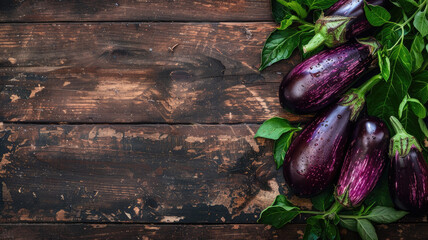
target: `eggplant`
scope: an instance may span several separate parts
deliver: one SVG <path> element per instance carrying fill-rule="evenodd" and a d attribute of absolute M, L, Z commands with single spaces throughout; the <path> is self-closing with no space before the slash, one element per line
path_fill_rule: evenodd
<path fill-rule="evenodd" d="M 307 113 L 312 113 L 321 109 L 332 103 L 354 83 L 362 73 L 369 69 L 374 58 L 373 56 L 379 46 L 376 41 L 369 41 L 358 43 L 349 43 L 338 47 L 334 49 L 328 49 L 317 54 L 297 65 L 283 80 L 279 89 L 279 97 L 281 106 L 289 111 L 302 114 Z"/>
<path fill-rule="evenodd" d="M 324 44 L 330 48 L 346 42 L 351 39 L 364 33 L 371 29 L 372 27 L 366 18 L 364 11 L 364 1 L 360 0 L 340 0 L 326 10 L 325 15 L 321 15 L 315 24 L 315 35 L 303 48 L 304 52 L 309 52 Z M 367 0 L 367 3 L 374 5 L 385 5 L 385 0 Z"/>
<path fill-rule="evenodd" d="M 394 203 L 397 208 L 418 214 L 422 214 L 428 212 L 428 165 L 424 158 L 421 147 L 415 138 L 406 132 L 399 121 L 395 117 L 391 117 L 391 122 L 394 129 L 397 133 L 391 140 L 389 153 L 391 161 L 391 167 L 389 173 L 389 187 L 391 196 Z"/>
<path fill-rule="evenodd" d="M 372 191 L 381 175 L 385 165 L 385 158 L 387 155 L 389 136 L 388 128 L 384 122 L 378 118 L 374 117 L 367 117 L 359 120 L 353 134 L 352 141 L 346 155 L 335 191 L 335 198 L 341 205 L 347 208 L 353 208 L 359 206 L 371 191 Z"/>

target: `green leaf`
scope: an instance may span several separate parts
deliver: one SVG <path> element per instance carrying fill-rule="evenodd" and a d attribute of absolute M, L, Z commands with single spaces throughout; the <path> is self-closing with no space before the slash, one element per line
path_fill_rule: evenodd
<path fill-rule="evenodd" d="M 364 11 L 367 19 L 371 25 L 376 26 L 380 26 L 386 23 L 390 20 L 391 16 L 389 12 L 384 8 L 380 6 L 375 5 L 365 4 L 364 7 Z"/>
<path fill-rule="evenodd" d="M 360 236 L 363 240 L 376 240 L 378 239 L 374 226 L 368 220 L 364 219 L 357 219 L 357 230 Z"/>
<path fill-rule="evenodd" d="M 328 221 L 325 221 L 325 235 L 327 239 L 336 239 L 340 238 L 339 233 L 337 226 Z"/>
<path fill-rule="evenodd" d="M 415 15 L 413 23 L 414 27 L 420 32 L 423 37 L 425 37 L 428 33 L 428 21 L 426 13 L 422 11 L 420 11 Z"/>
<path fill-rule="evenodd" d="M 273 31 L 266 41 L 262 51 L 262 63 L 260 67 L 260 71 L 269 66 L 281 60 L 289 58 L 299 43 L 300 39 L 301 32 L 294 29 L 288 28 L 284 30 L 277 30 Z"/>
<path fill-rule="evenodd" d="M 273 19 L 274 17 L 275 22 L 280 23 L 287 15 L 291 15 L 287 7 L 286 7 L 275 0 L 271 0 L 271 4 Z"/>
<path fill-rule="evenodd" d="M 391 75 L 391 79 L 387 82 L 383 81 L 377 84 L 375 88 L 373 88 L 370 94 L 366 97 L 368 111 L 369 115 L 380 117 L 382 119 L 386 122 L 388 122 L 390 116 L 395 116 L 398 111 L 398 106 L 400 105 L 401 101 L 406 95 L 411 82 L 411 75 L 409 70 L 402 64 L 400 60 L 396 59 L 391 59 L 391 70 L 393 71 Z"/>
<path fill-rule="evenodd" d="M 329 209 L 334 202 L 335 201 L 334 198 L 333 191 L 334 191 L 333 187 L 329 187 L 329 188 L 325 190 L 316 196 L 311 198 L 311 202 L 312 202 L 314 208 L 320 211 L 325 211 Z"/>
<path fill-rule="evenodd" d="M 280 138 L 282 134 L 286 133 L 287 132 L 300 129 L 300 128 L 293 127 L 286 119 L 278 117 L 273 117 L 273 118 L 266 120 L 259 128 L 257 132 L 254 137 L 254 138 L 259 137 L 267 138 L 269 139 L 276 140 Z"/>
<path fill-rule="evenodd" d="M 276 29 L 280 30 L 284 30 L 290 26 L 291 26 L 294 21 L 300 20 L 297 16 L 293 15 L 287 15 L 282 21 L 281 20 L 280 27 Z"/>
<path fill-rule="evenodd" d="M 382 77 L 383 77 L 385 81 L 389 81 L 388 80 L 390 76 L 390 60 L 388 56 L 381 54 L 381 51 L 378 51 L 378 55 L 379 65 Z"/>
<path fill-rule="evenodd" d="M 294 1 L 290 1 L 290 2 L 283 0 L 275 0 L 287 8 L 294 11 L 297 15 L 303 19 L 307 17 L 307 12 L 298 2 Z"/>
<path fill-rule="evenodd" d="M 407 132 L 412 135 L 421 143 L 424 141 L 424 135 L 420 128 L 420 126 L 418 122 L 418 118 L 410 107 L 406 106 L 403 111 L 402 118 L 401 116 L 400 121 Z"/>
<path fill-rule="evenodd" d="M 270 206 L 262 211 L 260 217 L 257 222 L 259 223 L 271 225 L 275 227 L 276 228 L 280 228 L 295 218 L 299 213 L 298 211 L 288 211 L 282 207 L 280 206 Z"/>
<path fill-rule="evenodd" d="M 420 128 L 422 132 L 425 136 L 426 137 L 428 137 L 428 129 L 423 119 L 419 118 L 418 121 Z"/>
<path fill-rule="evenodd" d="M 368 216 L 367 214 L 367 219 L 377 223 L 391 223 L 397 221 L 403 217 L 408 214 L 408 212 L 402 211 L 398 211 L 393 208 L 389 207 L 379 206 L 375 206 L 372 210 Z"/>
<path fill-rule="evenodd" d="M 425 118 L 426 114 L 426 110 L 423 104 L 417 99 L 406 96 L 402 101 L 400 104 L 398 114 L 399 118 L 402 118 L 402 115 L 405 108 L 406 110 L 406 107 L 409 107 L 417 117 L 421 118 Z"/>
<path fill-rule="evenodd" d="M 301 210 L 298 207 L 294 206 L 291 202 L 287 200 L 286 196 L 282 195 L 278 195 L 275 199 L 271 206 L 280 206 L 287 210 L 288 211 L 297 210 Z"/>
<path fill-rule="evenodd" d="M 388 24 L 384 26 L 383 26 L 381 31 L 377 34 L 376 39 L 378 39 L 384 47 L 389 48 L 390 48 L 398 41 L 399 37 L 399 35 L 397 31 L 394 27 L 396 27 L 392 24 Z"/>
<path fill-rule="evenodd" d="M 323 228 L 322 220 L 322 216 L 312 216 L 307 219 L 307 226 L 306 224 L 303 240 L 313 240 L 320 239 L 322 238 Z"/>
<path fill-rule="evenodd" d="M 414 76 L 413 77 L 412 83 L 409 90 L 410 95 L 415 98 L 419 99 L 419 100 L 422 104 L 426 104 L 428 101 L 428 70 L 427 72 L 426 70 L 419 73 Z"/>
<path fill-rule="evenodd" d="M 390 57 L 392 60 L 401 61 L 401 62 L 405 68 L 406 67 L 408 71 L 411 71 L 412 67 L 412 58 L 409 51 L 408 50 L 403 44 L 399 44 L 396 48 L 394 48 L 392 52 Z"/>
<path fill-rule="evenodd" d="M 425 45 L 423 37 L 422 38 L 419 34 L 417 35 L 416 35 L 413 42 L 411 46 L 410 55 L 411 53 L 412 61 L 413 71 L 415 71 L 419 69 L 422 65 L 424 61 L 424 56 L 423 58 L 422 52 L 424 48 Z"/>
<path fill-rule="evenodd" d="M 345 228 L 352 231 L 356 232 L 358 231 L 357 228 L 357 221 L 354 219 L 341 219 L 340 221 L 340 225 Z"/>
<path fill-rule="evenodd" d="M 304 3 L 308 6 L 310 10 L 319 9 L 323 10 L 328 8 L 334 4 L 337 0 L 304 0 Z"/>
<path fill-rule="evenodd" d="M 276 164 L 276 168 L 279 169 L 283 164 L 286 153 L 291 143 L 294 132 L 298 131 L 297 130 L 293 130 L 283 134 L 279 139 L 275 141 L 274 152 L 274 159 Z"/>

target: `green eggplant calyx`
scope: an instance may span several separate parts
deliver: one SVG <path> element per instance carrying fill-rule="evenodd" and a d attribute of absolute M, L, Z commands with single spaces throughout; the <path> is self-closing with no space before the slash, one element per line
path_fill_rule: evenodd
<path fill-rule="evenodd" d="M 342 206 L 349 209 L 350 208 L 352 208 L 352 205 L 349 198 L 349 185 L 341 195 L 337 195 L 337 190 L 334 191 L 334 195 L 337 202 Z"/>
<path fill-rule="evenodd" d="M 393 136 L 390 141 L 389 151 L 389 155 L 391 158 L 398 157 L 398 156 L 403 157 L 407 156 L 412 148 L 416 148 L 418 151 L 422 151 L 422 149 L 415 137 L 407 133 L 401 124 L 398 119 L 391 115 L 390 120 L 393 127 L 397 134 Z"/>
<path fill-rule="evenodd" d="M 325 16 L 322 14 L 315 24 L 314 31 L 315 29 L 315 35 L 303 48 L 304 53 L 312 51 L 323 44 L 329 47 L 333 47 L 346 42 L 346 26 L 351 19 L 351 17 L 337 16 Z"/>
<path fill-rule="evenodd" d="M 366 37 L 368 38 L 357 39 L 357 42 L 364 45 L 368 45 L 369 46 L 369 50 L 371 55 L 375 55 L 377 52 L 381 47 L 380 43 L 374 38 L 372 37 Z"/>
<path fill-rule="evenodd" d="M 343 98 L 339 101 L 339 105 L 345 106 L 349 106 L 351 110 L 350 120 L 352 121 L 356 121 L 365 104 L 365 99 L 364 95 L 359 93 L 357 89 L 352 89 L 346 94 L 345 94 Z"/>

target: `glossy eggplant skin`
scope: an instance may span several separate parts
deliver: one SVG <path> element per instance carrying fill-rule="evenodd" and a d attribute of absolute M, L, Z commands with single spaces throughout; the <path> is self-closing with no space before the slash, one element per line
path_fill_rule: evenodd
<path fill-rule="evenodd" d="M 312 113 L 324 108 L 333 102 L 355 82 L 362 73 L 369 69 L 373 59 L 370 49 L 370 46 L 357 43 L 349 43 L 340 46 L 334 49 L 328 49 L 317 54 L 297 65 L 283 80 L 279 89 L 279 97 L 281 106 L 289 111 L 297 113 Z"/>
<path fill-rule="evenodd" d="M 363 33 L 372 28 L 372 27 L 366 18 L 364 11 L 364 0 L 340 0 L 326 10 L 325 15 L 328 16 L 340 16 L 351 17 L 352 19 L 347 23 L 346 28 L 346 39 L 350 39 Z M 384 5 L 384 0 L 367 0 L 367 3 L 374 5 Z"/>
<path fill-rule="evenodd" d="M 350 127 L 351 110 L 349 106 L 344 106 L 337 104 L 323 112 L 296 137 L 291 144 L 285 156 L 283 168 L 285 180 L 291 189 L 296 195 L 303 196 L 312 196 L 318 194 L 334 181 L 342 163 L 347 143 Z"/>
<path fill-rule="evenodd" d="M 416 147 L 412 146 L 409 153 L 403 157 L 397 153 L 394 158 L 391 159 L 391 166 L 389 174 L 389 187 L 392 199 L 397 208 L 418 214 L 422 214 L 428 212 L 428 166 L 421 152 Z"/>
<path fill-rule="evenodd" d="M 336 188 L 335 195 L 337 201 L 347 208 L 351 208 L 359 206 L 371 191 L 372 191 L 381 175 L 385 165 L 385 161 L 387 154 L 389 139 L 389 132 L 385 123 L 377 117 L 367 117 L 359 120 L 354 130 L 352 140 L 344 161 Z"/>

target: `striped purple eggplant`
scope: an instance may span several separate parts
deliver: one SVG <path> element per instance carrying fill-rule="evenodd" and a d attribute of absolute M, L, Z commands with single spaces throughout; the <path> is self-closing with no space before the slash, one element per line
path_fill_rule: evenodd
<path fill-rule="evenodd" d="M 346 42 L 351 39 L 367 31 L 372 28 L 365 16 L 364 9 L 364 1 L 360 0 L 340 0 L 326 10 L 325 15 L 321 15 L 319 19 L 316 21 L 315 28 L 315 35 L 303 48 L 304 52 L 309 52 L 324 44 L 329 47 L 333 47 Z M 385 0 L 367 0 L 368 3 L 372 5 L 384 5 Z"/>
<path fill-rule="evenodd" d="M 391 168 L 389 174 L 389 187 L 392 199 L 397 208 L 419 214 L 427 213 L 428 209 L 428 165 L 423 156 L 421 147 L 413 136 L 408 134 L 397 119 L 391 116 L 391 122 L 394 129 L 397 133 L 391 140 L 390 147 Z"/>
<path fill-rule="evenodd" d="M 382 173 L 385 163 L 385 158 L 387 154 L 389 135 L 388 129 L 385 123 L 379 119 L 374 117 L 366 117 L 358 122 L 353 134 L 353 138 L 345 158 L 335 192 L 335 199 L 343 206 L 349 208 L 358 207 L 367 196 L 373 189 Z"/>
<path fill-rule="evenodd" d="M 368 41 L 363 43 L 349 43 L 338 47 L 334 49 L 328 49 L 317 54 L 297 65 L 283 80 L 279 89 L 279 98 L 282 107 L 290 111 L 298 113 L 311 113 L 321 109 L 333 102 L 355 82 L 370 66 L 373 60 L 373 56 L 379 45 L 374 41 Z"/>

